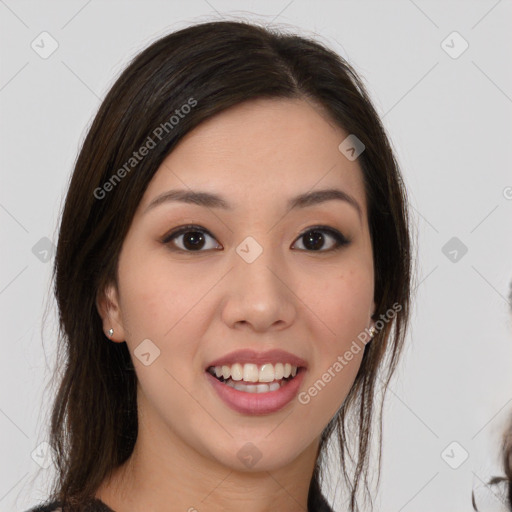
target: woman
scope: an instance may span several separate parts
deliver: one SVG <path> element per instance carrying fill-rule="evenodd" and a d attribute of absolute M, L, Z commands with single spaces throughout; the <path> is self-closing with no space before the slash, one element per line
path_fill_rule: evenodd
<path fill-rule="evenodd" d="M 359 78 L 342 58 L 318 43 L 295 35 L 282 35 L 252 24 L 226 21 L 197 24 L 158 40 L 135 58 L 109 91 L 86 137 L 72 177 L 61 222 L 55 266 L 55 291 L 60 313 L 63 374 L 52 415 L 51 437 L 58 473 L 52 493 L 43 510 L 146 510 L 253 510 L 332 510 L 320 489 L 328 441 L 338 441 L 339 459 L 345 482 L 347 510 L 356 510 L 358 492 L 367 489 L 372 424 L 377 417 L 380 444 L 382 396 L 401 354 L 409 316 L 411 261 L 406 192 L 386 134 Z"/>

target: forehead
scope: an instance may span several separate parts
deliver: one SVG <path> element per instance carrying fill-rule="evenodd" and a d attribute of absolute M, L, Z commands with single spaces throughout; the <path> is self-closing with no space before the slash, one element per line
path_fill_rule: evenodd
<path fill-rule="evenodd" d="M 362 209 L 366 209 L 362 173 L 357 161 L 350 161 L 339 151 L 338 146 L 348 136 L 347 132 L 333 122 L 318 108 L 305 100 L 293 99 L 258 99 L 237 105 L 205 121 L 185 136 L 163 162 L 146 191 L 142 206 L 146 206 L 154 196 L 168 189 L 199 189 L 228 197 L 235 208 L 261 201 L 277 201 L 313 190 L 334 187 L 340 188 L 356 198 Z"/>

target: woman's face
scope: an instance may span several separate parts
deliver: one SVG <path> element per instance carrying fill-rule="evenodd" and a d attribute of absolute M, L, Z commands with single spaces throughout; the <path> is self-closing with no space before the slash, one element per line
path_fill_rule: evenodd
<path fill-rule="evenodd" d="M 358 162 L 348 160 L 337 147 L 349 134 L 329 122 L 304 100 L 262 100 L 247 102 L 215 116 L 188 134 L 165 160 L 147 188 L 122 247 L 118 270 L 118 289 L 107 291 L 114 307 L 104 318 L 105 330 L 114 327 L 114 341 L 127 341 L 138 379 L 139 435 L 153 445 L 154 453 L 170 454 L 190 460 L 190 455 L 237 470 L 270 470 L 286 466 L 306 453 L 314 458 L 321 433 L 346 398 L 359 368 L 365 347 L 356 352 L 353 342 L 372 322 L 374 286 L 373 261 L 362 175 Z M 206 372 L 213 362 L 244 348 L 259 354 L 276 349 L 288 352 L 258 363 L 274 363 L 273 367 L 249 366 L 244 377 L 250 380 L 255 367 L 257 378 L 280 371 L 279 366 L 300 357 L 305 368 L 279 390 L 260 394 L 232 389 Z M 351 198 L 301 202 L 290 208 L 291 198 L 333 188 Z M 200 204 L 165 197 L 172 191 L 209 193 L 223 199 Z M 241 354 L 225 365 L 235 375 L 251 357 Z M 172 231 L 190 223 L 195 226 L 172 237 Z"/>

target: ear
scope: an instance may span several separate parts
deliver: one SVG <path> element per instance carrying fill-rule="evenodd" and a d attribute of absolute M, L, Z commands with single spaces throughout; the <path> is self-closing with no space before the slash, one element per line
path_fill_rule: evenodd
<path fill-rule="evenodd" d="M 121 343 L 125 341 L 125 330 L 123 324 L 121 310 L 119 303 L 119 295 L 116 287 L 113 283 L 106 286 L 103 290 L 98 292 L 96 300 L 96 307 L 103 323 L 103 330 L 106 336 L 112 341 Z M 111 328 L 114 331 L 111 337 L 109 334 Z"/>

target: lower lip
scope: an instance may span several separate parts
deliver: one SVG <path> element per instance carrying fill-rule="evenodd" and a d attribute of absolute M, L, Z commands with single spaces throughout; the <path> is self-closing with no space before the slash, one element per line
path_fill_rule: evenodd
<path fill-rule="evenodd" d="M 251 393 L 238 390 L 223 383 L 207 371 L 205 373 L 210 382 L 221 399 L 232 409 L 243 414 L 256 415 L 262 415 L 277 412 L 291 402 L 298 392 L 304 377 L 305 369 L 301 369 L 292 380 L 285 382 L 278 390 L 261 393 Z"/>

